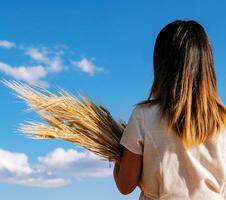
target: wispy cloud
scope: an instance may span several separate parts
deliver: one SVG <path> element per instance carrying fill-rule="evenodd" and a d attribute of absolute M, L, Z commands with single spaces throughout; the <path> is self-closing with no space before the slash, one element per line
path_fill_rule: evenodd
<path fill-rule="evenodd" d="M 7 63 L 1 62 L 0 63 L 0 72 L 1 72 L 17 80 L 24 81 L 31 84 L 37 84 L 41 85 L 45 87 L 49 87 L 49 84 L 44 80 L 49 74 L 62 72 L 63 68 L 63 60 L 61 57 L 62 52 L 60 51 L 52 51 L 46 47 L 30 47 L 22 46 L 18 45 L 18 50 L 23 51 L 24 54 L 29 56 L 32 60 L 34 63 L 33 65 L 21 66 L 13 66 Z M 4 42 L 5 46 L 6 44 L 10 45 L 15 44 L 7 41 L 8 43 Z"/>
<path fill-rule="evenodd" d="M 94 65 L 91 60 L 88 60 L 87 58 L 83 58 L 79 61 L 72 61 L 72 64 L 76 67 L 83 71 L 84 72 L 88 73 L 89 75 L 93 75 L 97 72 L 101 72 L 105 69 L 101 67 L 99 67 Z"/>
<path fill-rule="evenodd" d="M 71 183 L 74 179 L 78 180 L 85 177 L 107 177 L 112 175 L 112 169 L 109 167 L 107 162 L 101 161 L 100 157 L 88 151 L 79 152 L 74 149 L 70 149 L 66 150 L 62 148 L 58 148 L 48 153 L 44 156 L 37 157 L 37 162 L 32 164 L 29 163 L 27 155 L 23 153 L 11 152 L 0 148 L 0 182 L 38 187 L 59 187 Z"/>
<path fill-rule="evenodd" d="M 41 85 L 45 87 L 49 87 L 49 83 L 45 80 L 49 75 L 63 72 L 63 71 L 68 69 L 68 66 L 72 66 L 77 68 L 82 71 L 90 75 L 94 75 L 95 73 L 104 71 L 103 67 L 96 66 L 93 62 L 93 60 L 90 60 L 84 57 L 77 61 L 71 58 L 70 52 L 73 52 L 69 48 L 64 45 L 57 45 L 52 49 L 42 45 L 36 46 L 31 46 L 19 45 L 9 41 L 3 40 L 0 43 L 0 47 L 9 48 L 15 47 L 18 51 L 22 51 L 25 56 L 26 61 L 29 57 L 32 64 L 24 65 L 19 64 L 15 66 L 8 63 L 2 62 L 0 60 L 0 72 L 4 73 L 4 74 L 14 78 L 18 80 Z"/>
<path fill-rule="evenodd" d="M 9 49 L 16 46 L 15 43 L 5 40 L 0 40 L 0 47 L 1 47 Z"/>
<path fill-rule="evenodd" d="M 55 55 L 51 57 L 50 56 L 49 54 L 54 52 L 52 52 L 50 52 L 45 49 L 33 48 L 28 48 L 25 53 L 25 54 L 29 56 L 34 60 L 38 62 L 46 65 L 46 70 L 51 73 L 54 73 L 62 71 L 63 69 L 62 63 L 62 59 L 59 53 L 55 52 L 54 53 Z"/>
<path fill-rule="evenodd" d="M 25 53 L 27 55 L 28 55 L 35 60 L 40 62 L 47 63 L 49 62 L 49 59 L 44 55 L 45 54 L 38 49 L 36 48 L 28 48 Z"/>

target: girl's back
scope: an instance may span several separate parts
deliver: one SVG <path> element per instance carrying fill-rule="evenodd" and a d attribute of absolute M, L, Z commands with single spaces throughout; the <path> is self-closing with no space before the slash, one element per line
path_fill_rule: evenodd
<path fill-rule="evenodd" d="M 150 106 L 136 106 L 133 111 L 129 122 L 127 128 L 124 132 L 120 142 L 124 146 L 131 151 L 137 154 L 143 154 L 143 169 L 139 185 L 142 191 L 139 200 L 161 199 L 174 200 L 199 200 L 204 198 L 210 200 L 222 200 L 226 198 L 226 170 L 226 129 L 214 140 L 207 141 L 203 144 L 186 150 L 183 146 L 181 139 L 172 131 L 166 131 L 167 124 L 165 119 L 160 120 L 160 114 L 158 104 Z"/>

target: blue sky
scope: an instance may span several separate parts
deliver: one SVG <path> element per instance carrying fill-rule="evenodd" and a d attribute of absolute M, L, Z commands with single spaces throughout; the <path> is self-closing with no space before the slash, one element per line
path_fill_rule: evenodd
<path fill-rule="evenodd" d="M 55 92 L 55 86 L 59 86 L 75 94 L 82 92 L 89 96 L 95 103 L 103 103 L 116 119 L 121 118 L 127 121 L 134 104 L 147 97 L 153 78 L 152 56 L 155 39 L 161 28 L 171 21 L 177 19 L 194 19 L 203 25 L 207 32 L 212 44 L 218 83 L 219 94 L 225 104 L 226 96 L 224 88 L 226 84 L 226 40 L 225 1 L 193 0 L 188 1 L 180 0 L 162 1 L 109 0 L 39 1 L 16 1 L 9 0 L 0 2 L 0 77 L 9 80 L 15 79 L 30 83 L 39 83 L 44 85 Z M 19 199 L 28 200 L 43 199 L 41 200 L 82 199 L 114 200 L 125 199 L 138 199 L 139 189 L 126 196 L 121 195 L 117 190 L 112 175 L 112 171 L 107 162 L 100 161 L 97 157 L 70 143 L 58 140 L 30 140 L 16 131 L 18 124 L 27 120 L 40 120 L 34 112 L 26 112 L 26 104 L 13 96 L 12 92 L 0 83 L 1 107 L 0 146 L 0 188 L 1 198 L 5 200 Z"/>

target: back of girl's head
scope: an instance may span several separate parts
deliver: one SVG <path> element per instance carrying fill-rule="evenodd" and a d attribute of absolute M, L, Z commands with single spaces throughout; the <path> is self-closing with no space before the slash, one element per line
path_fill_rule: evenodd
<path fill-rule="evenodd" d="M 148 99 L 137 104 L 147 104 L 158 103 L 161 110 L 161 119 L 165 116 L 167 117 L 168 125 L 168 129 L 173 129 L 181 138 L 185 147 L 187 148 L 204 143 L 205 141 L 218 135 L 218 133 L 226 127 L 226 108 L 220 99 L 217 93 L 217 87 L 212 50 L 208 37 L 203 27 L 197 22 L 193 20 L 175 20 L 164 27 L 159 33 L 155 42 L 153 59 L 154 69 L 154 79 Z M 152 96 L 155 100 L 150 100 Z"/>

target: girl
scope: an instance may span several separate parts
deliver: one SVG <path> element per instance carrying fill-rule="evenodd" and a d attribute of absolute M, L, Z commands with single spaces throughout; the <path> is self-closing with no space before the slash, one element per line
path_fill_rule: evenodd
<path fill-rule="evenodd" d="M 115 164 L 114 169 L 114 178 L 119 191 L 123 194 L 129 194 L 138 186 L 142 189 L 138 200 L 150 200 L 154 199 L 175 200 L 199 200 L 203 199 L 212 200 L 222 200 L 226 198 L 226 108 L 217 93 L 216 77 L 211 46 L 207 35 L 204 29 L 200 24 L 193 20 L 175 20 L 164 27 L 157 36 L 154 49 L 154 81 L 148 99 L 135 105 L 119 144 L 124 146 L 120 164 Z"/>

